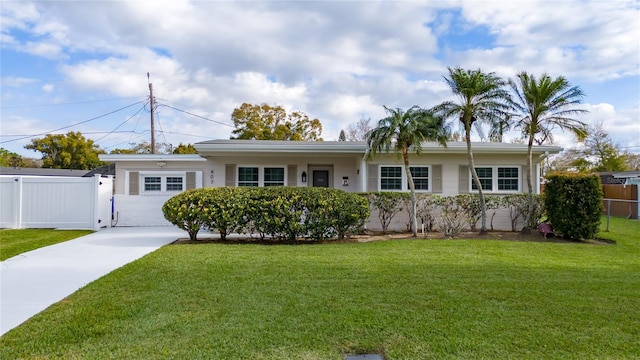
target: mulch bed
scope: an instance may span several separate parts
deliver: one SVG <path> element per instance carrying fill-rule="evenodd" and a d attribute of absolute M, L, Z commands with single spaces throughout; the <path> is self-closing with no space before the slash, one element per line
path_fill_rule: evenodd
<path fill-rule="evenodd" d="M 604 239 L 595 239 L 584 241 L 569 240 L 551 235 L 545 237 L 541 235 L 536 231 L 528 233 L 505 231 L 489 231 L 483 234 L 476 232 L 463 232 L 452 238 L 443 236 L 440 232 L 429 232 L 424 235 L 419 233 L 417 238 L 412 238 L 411 232 L 394 232 L 386 234 L 368 231 L 367 234 L 360 234 L 351 236 L 341 240 L 328 240 L 324 241 L 302 240 L 288 243 L 294 245 L 312 244 L 333 243 L 355 243 L 404 239 L 409 240 L 446 240 L 453 241 L 461 239 L 474 239 L 535 242 L 586 244 L 600 245 L 615 244 L 613 241 Z M 255 237 L 235 237 L 222 241 L 216 235 L 208 233 L 198 233 L 198 241 L 192 241 L 188 238 L 181 238 L 171 244 L 204 244 L 208 243 L 231 244 L 252 244 L 273 245 L 286 243 L 280 240 L 270 239 L 262 239 Z"/>

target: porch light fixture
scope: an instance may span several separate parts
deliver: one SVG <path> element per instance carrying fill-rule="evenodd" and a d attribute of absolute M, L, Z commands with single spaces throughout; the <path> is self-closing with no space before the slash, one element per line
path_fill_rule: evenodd
<path fill-rule="evenodd" d="M 163 167 L 166 165 L 166 162 L 160 161 L 161 162 L 157 162 L 157 165 L 162 168 Z"/>
<path fill-rule="evenodd" d="M 305 183 L 307 182 L 307 173 L 304 171 L 303 170 L 301 177 L 302 182 Z"/>

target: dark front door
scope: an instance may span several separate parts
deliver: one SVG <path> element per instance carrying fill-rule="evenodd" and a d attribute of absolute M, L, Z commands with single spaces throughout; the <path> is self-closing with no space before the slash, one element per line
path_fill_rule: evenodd
<path fill-rule="evenodd" d="M 314 170 L 313 173 L 313 187 L 329 187 L 329 171 L 327 170 Z"/>

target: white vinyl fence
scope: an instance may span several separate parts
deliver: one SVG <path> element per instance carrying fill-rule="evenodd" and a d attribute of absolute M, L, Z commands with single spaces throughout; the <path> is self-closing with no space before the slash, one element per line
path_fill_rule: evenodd
<path fill-rule="evenodd" d="M 0 175 L 0 228 L 26 228 L 90 229 L 97 231 L 100 227 L 111 227 L 111 200 L 113 184 L 113 178 L 96 176 L 86 178 L 43 176 L 22 176 Z"/>

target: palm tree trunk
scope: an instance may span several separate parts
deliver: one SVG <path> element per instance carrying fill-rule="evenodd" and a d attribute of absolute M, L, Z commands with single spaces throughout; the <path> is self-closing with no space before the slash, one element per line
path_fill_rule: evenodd
<path fill-rule="evenodd" d="M 534 139 L 534 135 L 530 135 L 528 142 L 528 155 L 526 171 L 528 189 L 527 200 L 527 210 L 525 215 L 524 224 L 522 231 L 524 233 L 530 232 L 530 228 L 531 218 L 533 215 L 533 194 L 532 171 L 533 166 L 532 153 L 532 148 Z"/>
<path fill-rule="evenodd" d="M 471 127 L 465 124 L 465 138 L 467 146 L 468 163 L 472 176 L 473 182 L 475 183 L 479 193 L 480 202 L 481 210 L 481 225 L 480 234 L 483 234 L 487 233 L 486 226 L 486 207 L 485 200 L 481 184 L 478 177 L 475 167 L 471 145 L 471 141 L 470 137 Z"/>
<path fill-rule="evenodd" d="M 406 175 L 409 185 L 410 189 L 411 201 L 411 215 L 410 213 L 412 224 L 412 234 L 414 238 L 418 236 L 417 233 L 417 213 L 416 215 L 417 202 L 415 192 L 415 185 L 411 173 L 409 164 L 408 151 L 407 149 L 403 149 L 402 153 Z"/>

